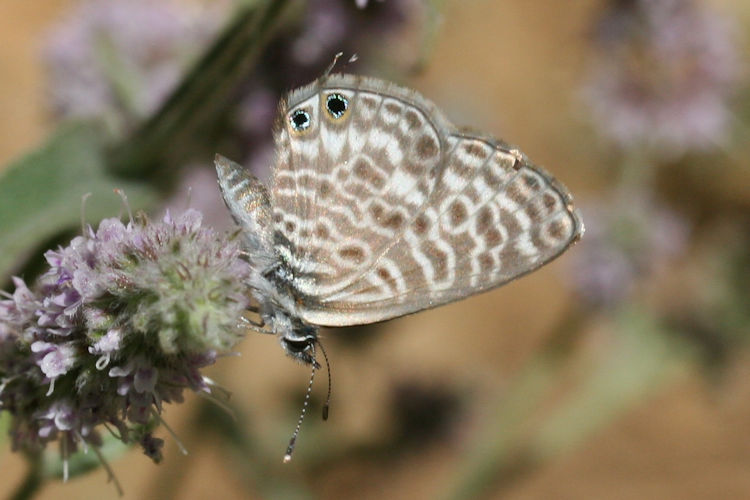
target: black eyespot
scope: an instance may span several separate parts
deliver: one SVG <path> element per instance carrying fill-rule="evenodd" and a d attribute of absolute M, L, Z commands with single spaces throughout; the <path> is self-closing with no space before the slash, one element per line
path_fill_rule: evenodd
<path fill-rule="evenodd" d="M 336 118 L 340 118 L 344 114 L 348 107 L 348 100 L 340 94 L 336 93 L 335 94 L 331 94 L 327 97 L 326 106 L 328 111 L 332 117 Z"/>
<path fill-rule="evenodd" d="M 297 131 L 302 131 L 306 129 L 310 126 L 311 119 L 309 113 L 303 110 L 299 109 L 290 114 L 290 122 L 293 129 Z"/>

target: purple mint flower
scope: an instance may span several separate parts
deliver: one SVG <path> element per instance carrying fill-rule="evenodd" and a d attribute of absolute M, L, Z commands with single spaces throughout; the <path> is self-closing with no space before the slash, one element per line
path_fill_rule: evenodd
<path fill-rule="evenodd" d="M 153 368 L 153 363 L 147 360 L 143 356 L 129 360 L 125 366 L 121 367 L 114 367 L 109 370 L 109 376 L 115 378 L 119 378 L 117 393 L 123 396 L 129 396 L 132 398 L 138 398 L 142 401 L 147 401 L 146 406 L 150 407 L 154 400 L 154 395 L 159 372 Z"/>
<path fill-rule="evenodd" d="M 108 354 L 116 351 L 121 348 L 125 333 L 122 328 L 110 328 L 105 335 L 98 340 L 88 349 L 91 354 Z"/>
<path fill-rule="evenodd" d="M 567 260 L 566 274 L 572 287 L 589 305 L 597 307 L 615 306 L 629 296 L 640 279 L 656 274 L 670 264 L 685 248 L 689 231 L 687 221 L 674 212 L 656 202 L 646 194 L 623 190 L 599 201 L 580 205 L 586 222 L 586 236 Z"/>
<path fill-rule="evenodd" d="M 41 370 L 50 380 L 54 380 L 68 372 L 76 364 L 77 358 L 76 342 L 59 343 L 59 344 L 41 341 L 36 341 L 31 344 L 31 352 L 36 354 L 38 358 L 38 364 Z"/>
<path fill-rule="evenodd" d="M 0 408 L 13 416 L 11 431 L 15 448 L 42 449 L 51 439 L 68 439 L 68 450 L 74 451 L 81 442 L 97 447 L 102 441 L 97 429 L 104 423 L 115 428 L 123 442 L 140 441 L 147 455 L 159 461 L 161 441 L 151 436 L 144 437 L 143 429 L 156 421 L 164 403 L 182 402 L 184 389 L 211 392 L 213 385 L 204 379 L 199 370 L 215 361 L 218 352 L 231 350 L 243 333 L 237 321 L 248 305 L 247 281 L 251 267 L 243 260 L 239 242 L 220 235 L 203 225 L 201 213 L 191 209 L 176 216 L 168 212 L 161 221 L 152 222 L 143 217 L 126 225 L 116 219 L 104 219 L 97 230 L 87 229 L 85 236 L 74 238 L 68 246 L 45 254 L 50 267 L 33 290 L 17 277 L 15 293 L 0 301 Z"/>
<path fill-rule="evenodd" d="M 14 276 L 12 280 L 15 287 L 15 292 L 11 295 L 0 292 L 8 297 L 0 302 L 0 342 L 12 343 L 24 336 L 26 326 L 35 320 L 36 312 L 39 308 L 39 304 L 36 297 L 23 280 Z"/>
<path fill-rule="evenodd" d="M 116 122 L 128 124 L 153 112 L 167 97 L 191 62 L 218 30 L 229 9 L 229 2 L 224 1 L 202 4 L 173 1 L 125 0 L 109 0 L 105 2 L 90 0 L 82 3 L 48 34 L 43 55 L 50 74 L 49 92 L 53 107 L 63 117 L 105 117 Z"/>
<path fill-rule="evenodd" d="M 12 297 L 17 312 L 21 314 L 26 314 L 32 311 L 35 306 L 36 298 L 23 280 L 14 276 L 12 280 L 15 287 L 16 287 Z"/>
<path fill-rule="evenodd" d="M 151 365 L 141 360 L 136 360 L 121 368 L 117 367 L 109 370 L 109 377 L 120 379 L 117 386 L 117 395 L 124 397 L 124 406 L 127 412 L 127 417 L 130 421 L 142 424 L 148 423 L 155 404 L 161 402 L 155 390 L 158 372 L 152 369 Z"/>
<path fill-rule="evenodd" d="M 39 426 L 38 435 L 43 439 L 47 439 L 55 437 L 58 431 L 67 432 L 77 428 L 78 420 L 78 415 L 72 403 L 67 400 L 58 400 L 53 403 L 45 410 L 36 414 L 35 417 L 39 422 Z"/>
<path fill-rule="evenodd" d="M 740 58 L 730 20 L 711 10 L 706 6 L 690 0 L 633 0 L 627 2 L 613 1 L 599 20 L 595 40 L 598 53 L 591 67 L 583 93 L 597 129 L 621 148 L 647 147 L 663 155 L 676 155 L 687 151 L 711 148 L 725 139 L 730 115 L 730 98 L 740 75 Z"/>

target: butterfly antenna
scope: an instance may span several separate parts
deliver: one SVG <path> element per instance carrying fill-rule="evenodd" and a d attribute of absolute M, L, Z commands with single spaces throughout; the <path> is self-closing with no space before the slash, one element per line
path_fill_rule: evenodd
<path fill-rule="evenodd" d="M 291 461 L 296 441 L 300 431 L 301 425 L 305 417 L 311 394 L 316 367 L 316 363 L 314 362 L 310 365 L 312 366 L 311 375 L 300 415 L 283 459 L 284 464 Z M 314 346 L 313 348 L 313 358 L 314 356 Z"/>
<path fill-rule="evenodd" d="M 324 73 L 324 76 L 328 76 L 336 65 L 339 58 L 343 56 L 343 52 L 340 52 L 336 53 L 332 62 L 331 63 L 327 68 Z"/>
<path fill-rule="evenodd" d="M 332 387 L 332 380 L 329 361 L 325 350 L 319 338 L 317 341 L 317 343 L 320 348 L 324 358 L 326 366 L 327 372 L 328 384 L 328 388 L 326 400 L 324 405 L 322 409 L 322 416 L 323 420 L 327 420 L 329 415 L 329 410 L 331 397 Z"/>

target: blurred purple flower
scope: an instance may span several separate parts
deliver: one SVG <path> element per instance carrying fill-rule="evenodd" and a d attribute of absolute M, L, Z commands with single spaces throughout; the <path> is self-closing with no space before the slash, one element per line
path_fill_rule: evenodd
<path fill-rule="evenodd" d="M 343 52 L 344 58 L 333 71 L 343 70 L 345 60 L 354 54 L 363 55 L 376 44 L 380 47 L 388 42 L 388 36 L 393 35 L 423 14 L 425 5 L 418 0 L 391 0 L 363 2 L 359 0 L 311 0 L 305 3 L 302 19 L 296 25 L 286 27 L 277 38 L 271 41 L 265 51 L 259 64 L 263 69 L 245 84 L 239 97 L 240 103 L 236 110 L 236 126 L 241 137 L 239 157 L 243 155 L 256 172 L 269 167 L 272 160 L 272 132 L 280 98 L 289 90 L 316 79 L 331 63 L 338 52 Z"/>
<path fill-rule="evenodd" d="M 11 431 L 15 448 L 39 449 L 52 439 L 67 439 L 66 451 L 74 452 L 81 443 L 97 446 L 100 440 L 97 430 L 103 423 L 115 427 L 124 442 L 140 441 L 146 454 L 157 461 L 161 458 L 161 441 L 145 433 L 161 411 L 163 403 L 181 402 L 184 388 L 211 394 L 213 385 L 200 374 L 200 369 L 213 363 L 218 353 L 232 349 L 244 333 L 237 323 L 248 304 L 245 282 L 250 271 L 237 241 L 223 237 L 203 226 L 200 213 L 190 209 L 176 218 L 167 213 L 161 222 L 150 222 L 144 218 L 126 225 L 116 219 L 103 220 L 96 232 L 90 227 L 67 247 L 45 254 L 50 268 L 40 279 L 34 292 L 20 279 L 14 279 L 15 293 L 0 301 L 0 408 L 13 416 Z"/>
<path fill-rule="evenodd" d="M 353 5 L 350 1 L 332 0 L 310 0 L 307 4 L 304 17 L 295 33 L 278 40 L 277 51 L 283 51 L 286 64 L 279 68 L 296 69 L 313 68 L 313 73 L 317 73 L 332 61 L 334 54 L 340 51 L 349 54 L 366 49 L 372 35 L 392 32 L 418 13 L 420 6 L 416 0 L 397 0 L 379 1 L 370 3 L 359 0 Z M 318 74 L 304 76 L 303 81 L 310 80 Z"/>
<path fill-rule="evenodd" d="M 36 320 L 36 312 L 40 306 L 36 296 L 27 286 L 23 280 L 14 276 L 12 280 L 15 287 L 15 292 L 11 295 L 0 290 L 0 296 L 6 296 L 6 300 L 0 300 L 0 318 L 4 318 L 0 323 L 0 346 L 3 346 L 6 341 L 13 342 L 17 338 L 25 341 L 29 341 L 30 337 L 24 336 L 26 327 Z"/>
<path fill-rule="evenodd" d="M 727 129 L 730 112 L 728 101 L 738 81 L 740 72 L 740 57 L 730 20 L 702 5 L 690 0 L 613 0 L 596 25 L 597 54 L 584 88 L 584 97 L 591 110 L 593 120 L 598 130 L 622 148 L 648 147 L 667 157 L 688 151 L 710 148 L 723 140 Z"/>
<path fill-rule="evenodd" d="M 566 274 L 573 289 L 591 306 L 614 306 L 628 297 L 639 279 L 657 273 L 668 265 L 670 261 L 681 254 L 687 242 L 689 227 L 687 221 L 674 212 L 657 203 L 646 194 L 623 189 L 608 198 L 580 206 L 586 223 L 586 236 L 571 254 L 567 262 Z"/>
<path fill-rule="evenodd" d="M 134 119 L 142 118 L 157 109 L 177 83 L 189 64 L 221 26 L 228 1 L 204 3 L 169 0 L 156 1 L 144 0 L 88 0 L 80 4 L 47 35 L 43 53 L 49 72 L 49 95 L 54 109 L 61 117 L 104 117 L 118 125 L 130 125 Z"/>
<path fill-rule="evenodd" d="M 355 0 L 355 2 L 356 6 L 360 9 L 365 9 L 367 6 L 369 2 L 369 0 Z M 376 0 L 382 2 L 386 0 Z"/>
<path fill-rule="evenodd" d="M 36 354 L 37 364 L 47 379 L 54 381 L 59 377 L 67 373 L 69 369 L 75 366 L 77 362 L 77 351 L 75 342 L 55 343 L 40 341 L 36 341 L 31 344 L 31 351 Z"/>

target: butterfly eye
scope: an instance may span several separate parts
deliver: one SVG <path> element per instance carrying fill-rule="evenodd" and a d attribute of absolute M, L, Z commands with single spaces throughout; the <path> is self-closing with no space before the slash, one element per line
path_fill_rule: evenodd
<path fill-rule="evenodd" d="M 328 96 L 326 102 L 326 108 L 330 115 L 334 118 L 339 118 L 344 115 L 348 107 L 348 101 L 345 97 L 340 94 L 335 93 Z"/>
<path fill-rule="evenodd" d="M 302 131 L 306 129 L 310 126 L 311 121 L 309 113 L 303 110 L 299 109 L 290 114 L 290 123 L 292 127 L 295 131 Z"/>

